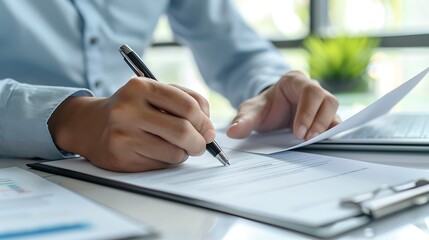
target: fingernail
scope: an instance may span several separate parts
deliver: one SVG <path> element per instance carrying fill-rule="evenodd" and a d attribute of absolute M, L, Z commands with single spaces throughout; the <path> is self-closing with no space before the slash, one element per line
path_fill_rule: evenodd
<path fill-rule="evenodd" d="M 303 139 L 305 135 L 307 132 L 307 127 L 303 125 L 301 125 L 298 129 L 297 136 L 299 139 Z"/>

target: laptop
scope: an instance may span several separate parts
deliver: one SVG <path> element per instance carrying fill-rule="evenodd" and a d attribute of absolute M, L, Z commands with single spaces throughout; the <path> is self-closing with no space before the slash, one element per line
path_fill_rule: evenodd
<path fill-rule="evenodd" d="M 372 150 L 405 151 L 429 151 L 429 113 L 391 113 L 382 116 L 362 126 L 336 135 L 328 139 L 307 146 L 307 148 L 323 149 L 350 150 Z"/>

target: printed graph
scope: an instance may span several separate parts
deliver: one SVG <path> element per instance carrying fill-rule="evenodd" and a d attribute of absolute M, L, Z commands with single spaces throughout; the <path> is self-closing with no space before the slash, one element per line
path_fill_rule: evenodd
<path fill-rule="evenodd" d="M 9 178 L 1 178 L 0 176 L 0 199 L 8 197 L 10 197 L 22 195 L 30 192 L 30 190 L 28 190 L 23 187 L 22 187 L 13 180 Z"/>

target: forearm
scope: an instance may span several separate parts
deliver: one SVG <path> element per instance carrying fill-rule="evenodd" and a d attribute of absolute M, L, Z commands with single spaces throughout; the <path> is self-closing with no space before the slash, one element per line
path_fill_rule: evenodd
<path fill-rule="evenodd" d="M 190 47 L 204 79 L 211 88 L 219 92 L 229 99 L 235 108 L 244 101 L 257 95 L 265 88 L 277 82 L 290 68 L 274 46 L 259 36 L 246 24 L 233 5 L 231 1 L 210 1 L 179 1 L 172 3 L 168 13 L 171 25 L 176 38 L 184 44 Z M 192 12 L 192 28 L 188 26 L 190 22 L 189 16 Z"/>

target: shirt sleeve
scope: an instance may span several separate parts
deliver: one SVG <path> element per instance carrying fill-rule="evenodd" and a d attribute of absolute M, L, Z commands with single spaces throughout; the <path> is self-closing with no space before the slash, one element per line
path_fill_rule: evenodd
<path fill-rule="evenodd" d="M 86 89 L 33 85 L 20 83 L 11 79 L 0 80 L 0 155 L 9 157 L 30 158 L 57 159 L 75 155 L 74 154 L 65 152 L 57 148 L 53 140 L 49 131 L 47 122 L 53 112 L 64 100 L 70 96 L 92 96 L 92 93 Z"/>
<path fill-rule="evenodd" d="M 207 0 L 203 1 L 183 0 L 171 1 L 168 13 L 169 21 L 175 36 L 179 42 L 190 47 L 199 68 L 204 79 L 210 87 L 219 92 L 229 99 L 232 105 L 236 107 L 245 100 L 255 96 L 269 86 L 277 82 L 283 74 L 291 69 L 272 44 L 258 36 L 244 21 L 230 0 Z"/>

